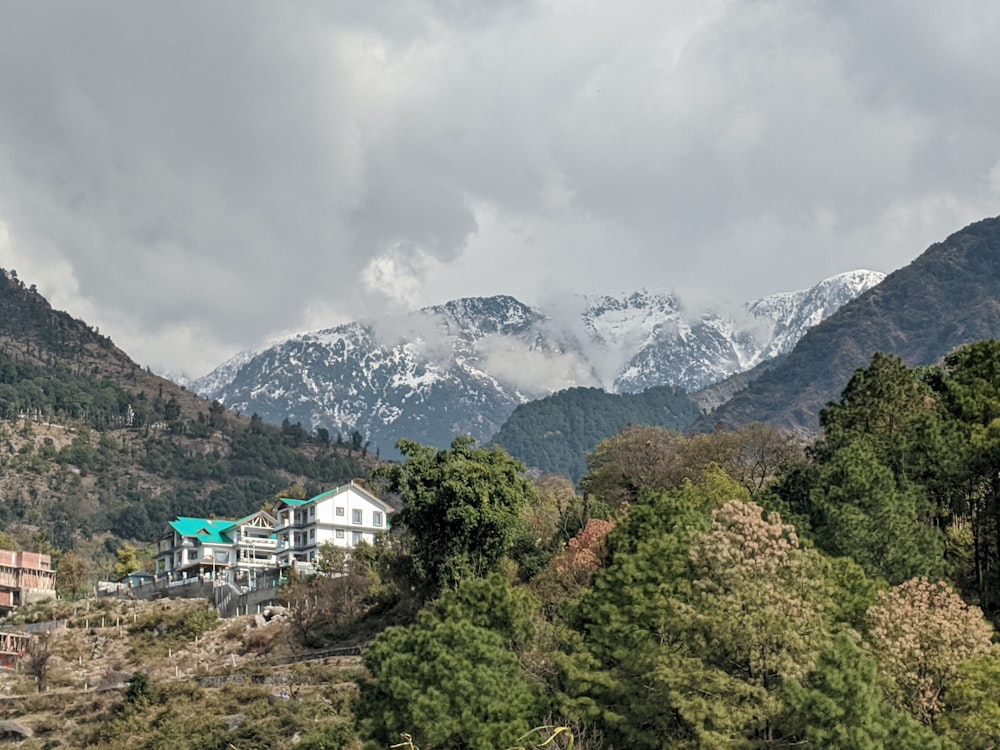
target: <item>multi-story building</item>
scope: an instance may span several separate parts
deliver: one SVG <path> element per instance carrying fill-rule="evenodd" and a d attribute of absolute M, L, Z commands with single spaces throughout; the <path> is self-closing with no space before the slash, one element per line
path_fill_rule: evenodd
<path fill-rule="evenodd" d="M 216 579 L 224 578 L 238 584 L 250 584 L 262 571 L 299 564 L 307 569 L 319 556 L 320 547 L 327 543 L 351 549 L 362 541 L 373 543 L 377 534 L 388 531 L 388 517 L 394 510 L 389 504 L 356 482 L 352 482 L 305 500 L 281 498 L 274 507 L 273 514 L 262 511 L 238 520 L 180 517 L 168 524 L 164 536 L 158 541 L 154 558 L 156 575 L 182 579 L 206 576 Z"/>
<path fill-rule="evenodd" d="M 377 534 L 388 531 L 388 517 L 393 511 L 392 506 L 356 482 L 352 482 L 305 500 L 281 498 L 273 509 L 277 522 L 274 529 L 278 544 L 276 556 L 279 566 L 287 567 L 295 563 L 314 563 L 318 557 L 321 546 L 329 542 L 338 547 L 351 548 L 363 541 L 373 543 Z"/>
<path fill-rule="evenodd" d="M 17 607 L 41 600 L 55 598 L 55 574 L 50 555 L 23 551 L 0 550 L 0 614 L 5 614 Z"/>
<path fill-rule="evenodd" d="M 276 538 L 274 534 L 275 518 L 264 510 L 238 520 L 180 517 L 169 523 L 165 534 L 158 542 L 154 559 L 156 576 L 168 574 L 176 578 L 188 578 L 205 575 L 217 578 L 225 574 L 236 581 L 247 580 L 254 572 L 275 567 Z"/>

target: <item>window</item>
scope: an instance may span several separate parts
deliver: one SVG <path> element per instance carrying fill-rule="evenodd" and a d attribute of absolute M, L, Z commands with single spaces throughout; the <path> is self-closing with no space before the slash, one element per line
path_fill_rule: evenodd
<path fill-rule="evenodd" d="M 352 533 L 352 545 L 358 545 L 362 540 L 362 533 L 357 531 Z"/>
<path fill-rule="evenodd" d="M 382 527 L 382 513 L 376 510 L 373 514 L 373 525 L 377 527 Z"/>
<path fill-rule="evenodd" d="M 338 538 L 344 538 L 344 530 L 342 529 L 336 529 L 335 533 L 335 537 Z"/>
<path fill-rule="evenodd" d="M 344 516 L 345 514 L 345 509 L 342 507 L 336 507 L 336 516 Z"/>
<path fill-rule="evenodd" d="M 310 529 L 308 533 L 308 537 L 310 541 L 314 540 L 315 538 L 315 531 L 314 529 Z"/>
<path fill-rule="evenodd" d="M 315 507 L 310 507 L 308 510 L 308 516 L 309 520 L 313 520 L 315 517 Z"/>
<path fill-rule="evenodd" d="M 353 524 L 360 525 L 362 522 L 362 512 L 359 508 L 358 510 L 352 510 L 352 518 Z"/>

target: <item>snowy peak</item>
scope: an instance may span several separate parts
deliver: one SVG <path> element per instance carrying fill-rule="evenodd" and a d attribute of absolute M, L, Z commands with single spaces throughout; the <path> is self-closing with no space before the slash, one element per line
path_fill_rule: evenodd
<path fill-rule="evenodd" d="M 575 314 L 548 315 L 507 295 L 453 300 L 397 319 L 348 324 L 293 336 L 261 351 L 241 354 L 189 386 L 197 392 L 247 414 L 257 412 L 264 420 L 280 424 L 284 419 L 345 434 L 357 429 L 386 452 L 402 437 L 446 447 L 457 433 L 488 440 L 519 404 L 572 386 L 600 386 L 612 392 L 638 392 L 654 386 L 676 385 L 693 392 L 792 348 L 808 328 L 824 319 L 846 302 L 880 282 L 883 275 L 863 270 L 829 278 L 806 290 L 771 295 L 743 306 L 733 315 L 711 310 L 690 317 L 677 295 L 644 289 L 617 295 L 579 297 Z"/>
<path fill-rule="evenodd" d="M 643 289 L 626 295 L 584 297 L 585 308 L 581 316 L 586 330 L 590 332 L 595 342 L 604 343 L 608 345 L 627 342 L 637 346 L 641 346 L 671 332 L 679 332 L 680 328 L 688 329 L 681 311 L 679 302 L 674 296 L 664 293 L 653 293 Z"/>
<path fill-rule="evenodd" d="M 749 314 L 758 321 L 771 324 L 766 336 L 770 341 L 761 351 L 755 363 L 789 352 L 806 331 L 824 320 L 845 304 L 880 283 L 886 277 L 883 273 L 865 270 L 856 270 L 825 279 L 810 289 L 767 296 L 748 305 Z"/>
<path fill-rule="evenodd" d="M 424 308 L 419 313 L 437 318 L 449 333 L 470 340 L 476 340 L 492 334 L 514 335 L 522 332 L 542 319 L 542 314 L 510 296 L 500 295 L 486 298 L 464 298 L 447 302 L 443 305 Z"/>

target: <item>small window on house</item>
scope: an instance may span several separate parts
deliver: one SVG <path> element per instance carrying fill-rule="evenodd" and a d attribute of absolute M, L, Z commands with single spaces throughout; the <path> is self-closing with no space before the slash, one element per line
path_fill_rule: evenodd
<path fill-rule="evenodd" d="M 345 514 L 345 509 L 342 507 L 336 507 L 336 516 L 344 516 Z"/>
<path fill-rule="evenodd" d="M 315 508 L 311 506 L 308 510 L 308 516 L 309 520 L 313 520 L 315 517 Z"/>
<path fill-rule="evenodd" d="M 352 510 L 352 523 L 359 525 L 362 523 L 362 512 L 359 508 L 358 510 Z"/>
<path fill-rule="evenodd" d="M 309 540 L 311 541 L 315 539 L 315 531 L 314 529 L 310 529 L 308 533 Z"/>
<path fill-rule="evenodd" d="M 336 529 L 335 533 L 335 537 L 338 538 L 344 538 L 344 530 L 342 529 Z"/>
<path fill-rule="evenodd" d="M 376 510 L 373 514 L 373 525 L 377 527 L 382 527 L 382 513 Z"/>
<path fill-rule="evenodd" d="M 362 540 L 362 533 L 356 531 L 352 533 L 352 545 L 358 545 Z"/>

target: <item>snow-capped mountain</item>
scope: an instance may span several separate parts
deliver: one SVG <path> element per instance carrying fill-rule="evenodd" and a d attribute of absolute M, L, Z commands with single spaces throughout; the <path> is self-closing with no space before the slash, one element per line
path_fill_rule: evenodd
<path fill-rule="evenodd" d="M 858 270 L 831 277 L 809 289 L 771 295 L 743 306 L 736 313 L 704 312 L 699 315 L 688 315 L 677 297 L 640 292 L 624 297 L 604 297 L 592 299 L 584 316 L 585 324 L 598 341 L 637 343 L 630 358 L 619 367 L 609 391 L 634 393 L 659 385 L 677 385 L 692 392 L 754 367 L 761 362 L 790 351 L 806 331 L 823 320 L 853 298 L 881 282 L 885 275 L 874 271 Z"/>
<path fill-rule="evenodd" d="M 459 433 L 487 441 L 519 404 L 572 386 L 597 386 L 613 392 L 638 392 L 657 385 L 678 385 L 693 392 L 791 349 L 807 329 L 882 280 L 883 273 L 855 271 L 827 279 L 808 290 L 772 295 L 745 305 L 733 314 L 711 312 L 689 315 L 677 295 L 642 290 L 629 294 L 579 298 L 579 312 L 569 315 L 548 314 L 508 296 L 461 299 L 421 310 L 405 318 L 371 323 L 356 322 L 291 337 L 258 352 L 243 353 L 187 387 L 245 414 L 257 413 L 267 422 L 298 422 L 310 429 L 322 428 L 345 435 L 356 430 L 386 455 L 401 437 L 444 447 Z"/>

